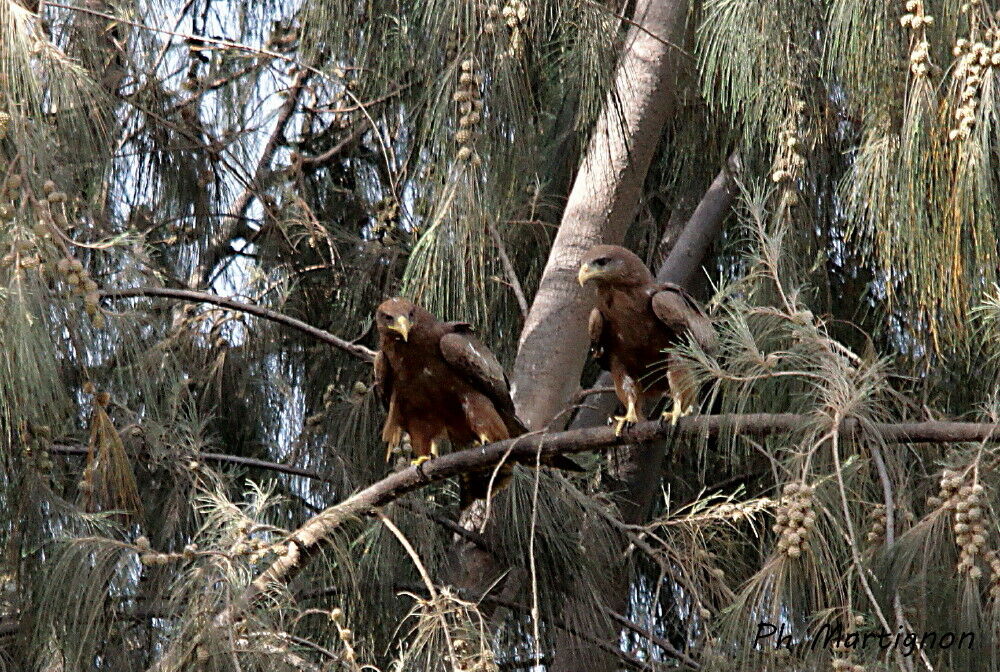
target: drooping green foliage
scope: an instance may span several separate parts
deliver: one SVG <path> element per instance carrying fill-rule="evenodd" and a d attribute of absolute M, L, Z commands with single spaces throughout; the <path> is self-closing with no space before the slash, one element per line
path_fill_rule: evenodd
<path fill-rule="evenodd" d="M 626 526 L 615 504 L 619 456 L 583 458 L 589 472 L 573 477 L 517 467 L 510 487 L 491 501 L 489 524 L 459 532 L 455 483 L 428 486 L 363 519 L 346 521 L 287 581 L 265 583 L 263 598 L 227 622 L 262 572 L 297 553 L 289 535 L 311 517 L 407 462 L 380 442 L 382 410 L 370 387 L 370 363 L 281 325 L 207 302 L 110 295 L 134 287 L 197 289 L 274 309 L 372 348 L 371 310 L 387 295 L 408 294 L 445 319 L 466 319 L 509 365 L 524 321 L 518 294 L 530 303 L 592 125 L 603 107 L 634 4 L 578 0 L 437 0 L 49 3 L 0 0 L 0 529 L 0 662 L 11 670 L 496 670 L 552 665 L 567 632 L 614 656 L 620 668 L 826 669 L 834 658 L 878 670 L 902 665 L 899 650 L 777 652 L 747 642 L 760 620 L 782 623 L 800 635 L 825 624 L 852 630 L 975 631 L 985 652 L 1000 619 L 1000 561 L 995 552 L 996 450 L 991 444 L 885 445 L 879 423 L 957 417 L 995 421 L 1000 309 L 996 257 L 998 28 L 990 7 L 977 1 L 711 0 L 692 2 L 676 107 L 663 133 L 627 243 L 654 265 L 664 231 L 685 220 L 725 157 L 737 149 L 743 166 L 736 206 L 700 285 L 722 339 L 719 358 L 681 346 L 704 383 L 704 412 L 800 414 L 806 420 L 791 433 L 672 442 L 649 524 Z M 915 666 L 982 670 L 998 660 L 928 649 Z M 464 571 L 501 588 L 483 599 L 460 580 Z M 463 543 L 490 558 L 484 565 L 456 566 Z M 859 431 L 845 437 L 838 423 L 847 418 Z"/>

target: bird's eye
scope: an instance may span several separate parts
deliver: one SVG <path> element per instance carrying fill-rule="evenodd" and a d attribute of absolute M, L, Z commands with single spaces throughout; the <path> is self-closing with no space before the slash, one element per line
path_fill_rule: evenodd
<path fill-rule="evenodd" d="M 594 265 L 599 266 L 605 266 L 610 260 L 610 259 L 606 257 L 601 257 L 603 258 L 599 258 L 594 261 Z"/>
<path fill-rule="evenodd" d="M 415 312 L 411 309 L 409 312 L 408 317 L 411 318 L 413 317 L 414 313 Z"/>

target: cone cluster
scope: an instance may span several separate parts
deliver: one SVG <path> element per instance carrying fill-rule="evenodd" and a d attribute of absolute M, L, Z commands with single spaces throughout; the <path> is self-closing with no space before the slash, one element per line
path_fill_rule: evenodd
<path fill-rule="evenodd" d="M 983 552 L 986 542 L 987 532 L 981 500 L 984 489 L 982 485 L 977 483 L 967 483 L 964 476 L 951 470 L 944 470 L 937 499 L 945 508 L 953 512 L 954 518 L 953 530 L 956 544 L 960 550 L 959 560 L 957 566 L 958 573 L 967 573 L 973 580 L 983 575 L 981 569 L 975 564 L 976 556 Z"/>
<path fill-rule="evenodd" d="M 793 111 L 796 122 L 789 122 L 789 126 L 778 133 L 777 158 L 771 176 L 772 181 L 777 184 L 788 183 L 800 176 L 806 163 L 803 139 L 799 130 L 798 120 L 805 111 L 806 103 L 800 99 L 793 102 Z"/>
<path fill-rule="evenodd" d="M 880 544 L 885 539 L 885 535 L 887 522 L 887 516 L 884 504 L 878 504 L 872 509 L 871 516 L 871 526 L 866 536 L 867 541 L 874 545 Z"/>
<path fill-rule="evenodd" d="M 529 10 L 527 4 L 522 0 L 509 0 L 502 9 L 501 14 L 509 32 L 509 45 L 505 55 L 510 58 L 522 58 L 525 51 L 525 35 L 529 18 Z"/>
<path fill-rule="evenodd" d="M 474 649 L 465 639 L 456 638 L 451 641 L 452 661 L 454 672 L 495 672 L 497 668 L 492 653 L 489 649 L 481 650 Z"/>
<path fill-rule="evenodd" d="M 47 475 L 53 467 L 53 463 L 50 451 L 51 429 L 45 425 L 33 426 L 28 430 L 21 432 L 22 442 L 21 446 L 22 456 L 40 472 Z"/>
<path fill-rule="evenodd" d="M 990 576 L 988 594 L 995 602 L 1000 600 L 1000 554 L 995 550 L 990 550 L 983 556 L 990 568 Z"/>
<path fill-rule="evenodd" d="M 98 285 L 90 276 L 80 260 L 73 257 L 68 256 L 56 261 L 55 269 L 70 288 L 73 293 L 83 297 L 85 311 L 97 327 L 103 326 L 103 316 L 99 308 L 100 297 Z"/>
<path fill-rule="evenodd" d="M 475 166 L 482 162 L 473 145 L 477 128 L 480 124 L 482 119 L 482 104 L 480 88 L 482 81 L 482 77 L 474 73 L 474 64 L 472 59 L 466 59 L 460 65 L 459 83 L 452 100 L 458 103 L 460 116 L 455 138 L 460 147 L 457 153 L 457 158 L 462 161 L 470 162 Z"/>
<path fill-rule="evenodd" d="M 900 18 L 900 22 L 903 27 L 908 27 L 913 30 L 921 29 L 922 27 L 932 25 L 934 21 L 934 17 L 925 13 L 924 4 L 922 0 L 906 0 L 905 5 L 906 13 Z"/>
<path fill-rule="evenodd" d="M 803 483 L 790 483 L 785 486 L 782 499 L 778 509 L 776 521 L 772 529 L 779 537 L 778 550 L 792 558 L 798 558 L 804 550 L 808 550 L 808 537 L 815 524 L 815 514 L 812 507 L 813 486 Z"/>
<path fill-rule="evenodd" d="M 987 30 L 984 41 L 957 40 L 953 53 L 958 59 L 954 72 L 954 77 L 958 85 L 960 101 L 955 113 L 957 126 L 949 132 L 949 140 L 964 140 L 969 138 L 975 125 L 976 111 L 980 103 L 980 95 L 983 82 L 988 78 L 990 69 L 1000 65 L 1000 35 L 991 30 Z"/>
<path fill-rule="evenodd" d="M 338 636 L 342 643 L 344 650 L 342 655 L 344 660 L 353 666 L 356 662 L 357 656 L 353 644 L 354 640 L 353 631 L 345 626 L 343 612 L 341 608 L 334 608 L 329 615 L 330 620 L 333 622 L 338 631 Z"/>

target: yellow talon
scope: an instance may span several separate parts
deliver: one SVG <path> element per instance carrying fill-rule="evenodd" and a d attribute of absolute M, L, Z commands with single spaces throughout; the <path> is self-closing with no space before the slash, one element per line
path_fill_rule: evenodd
<path fill-rule="evenodd" d="M 615 424 L 615 435 L 620 436 L 626 424 L 629 422 L 626 416 L 614 416 Z"/>
<path fill-rule="evenodd" d="M 634 400 L 629 400 L 626 411 L 626 414 L 622 416 L 614 416 L 615 424 L 615 435 L 620 436 L 626 425 L 636 423 L 640 421 L 639 417 L 636 410 Z"/>
<path fill-rule="evenodd" d="M 675 399 L 670 410 L 663 413 L 662 418 L 666 419 L 669 417 L 671 426 L 675 426 L 681 417 L 691 414 L 693 410 L 693 406 L 689 405 L 685 408 L 679 400 Z"/>
<path fill-rule="evenodd" d="M 425 462 L 431 459 L 431 455 L 424 455 L 413 459 L 410 464 L 413 466 L 419 466 Z"/>

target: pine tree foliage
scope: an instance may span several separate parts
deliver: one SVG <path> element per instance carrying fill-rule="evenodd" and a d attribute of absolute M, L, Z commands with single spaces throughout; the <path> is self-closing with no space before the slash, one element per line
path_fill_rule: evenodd
<path fill-rule="evenodd" d="M 558 634 L 570 631 L 626 669 L 998 669 L 992 640 L 1000 621 L 996 449 L 991 443 L 886 446 L 879 423 L 951 418 L 996 422 L 1000 316 L 996 212 L 1000 30 L 995 7 L 981 0 L 707 0 L 691 3 L 677 106 L 660 142 L 627 243 L 652 263 L 669 222 L 684 219 L 725 157 L 738 148 L 744 167 L 736 206 L 710 263 L 708 303 L 722 343 L 718 357 L 681 345 L 704 387 L 703 413 L 796 413 L 806 419 L 793 433 L 673 441 L 652 517 L 646 525 L 626 525 L 616 507 L 613 459 L 586 457 L 582 476 L 516 467 L 510 486 L 491 501 L 488 525 L 458 533 L 456 483 L 432 484 L 365 517 L 344 520 L 286 582 L 269 580 L 266 569 L 298 552 L 290 537 L 305 521 L 406 463 L 407 455 L 385 455 L 369 362 L 270 321 L 210 303 L 112 295 L 119 288 L 169 288 L 207 291 L 282 312 L 350 341 L 374 347 L 371 311 L 387 295 L 410 295 L 444 318 L 468 320 L 508 366 L 563 206 L 631 23 L 631 4 L 586 0 L 325 0 L 100 2 L 0 0 L 0 573 L 0 666 L 42 672 L 170 670 L 543 670 L 556 660 Z M 825 625 L 863 632 L 976 632 L 976 649 L 779 649 L 751 641 L 762 620 L 782 625 L 799 639 Z M 484 597 L 454 582 L 457 542 L 463 537 L 491 556 L 500 589 Z M 630 580 L 617 605 L 601 601 L 621 565 Z M 261 599 L 244 600 L 262 582 Z"/>

